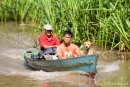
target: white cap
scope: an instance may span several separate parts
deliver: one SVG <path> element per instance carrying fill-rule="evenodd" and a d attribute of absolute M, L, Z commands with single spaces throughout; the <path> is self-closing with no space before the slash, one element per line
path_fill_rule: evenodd
<path fill-rule="evenodd" d="M 50 24 L 46 24 L 44 27 L 45 30 L 52 30 L 52 28 Z"/>

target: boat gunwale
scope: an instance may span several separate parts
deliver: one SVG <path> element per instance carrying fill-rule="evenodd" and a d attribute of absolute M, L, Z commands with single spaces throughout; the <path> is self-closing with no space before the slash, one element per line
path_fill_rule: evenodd
<path fill-rule="evenodd" d="M 80 58 L 92 56 L 96 56 L 98 59 L 98 54 L 94 54 L 90 55 L 83 56 L 72 58 L 62 59 L 50 60 L 42 60 L 34 59 L 30 57 L 30 58 L 26 56 L 25 57 L 32 61 L 60 61 L 71 60 L 75 60 Z M 31 53 L 26 53 L 29 54 Z"/>

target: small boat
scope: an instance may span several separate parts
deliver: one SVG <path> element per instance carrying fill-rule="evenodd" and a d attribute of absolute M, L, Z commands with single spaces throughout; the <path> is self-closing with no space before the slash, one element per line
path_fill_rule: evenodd
<path fill-rule="evenodd" d="M 98 56 L 97 54 L 90 55 L 84 56 L 73 58 L 64 59 L 60 60 L 56 59 L 58 60 L 45 60 L 44 56 L 40 57 L 36 54 L 39 52 L 35 51 L 26 51 L 24 54 L 24 59 L 25 59 L 27 64 L 32 68 L 38 70 L 42 70 L 51 72 L 54 71 L 75 71 L 73 70 L 79 71 L 90 72 L 95 73 L 97 72 L 96 68 Z"/>

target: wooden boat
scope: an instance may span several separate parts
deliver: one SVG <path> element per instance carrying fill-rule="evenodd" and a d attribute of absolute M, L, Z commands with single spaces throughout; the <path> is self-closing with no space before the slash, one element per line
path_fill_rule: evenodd
<path fill-rule="evenodd" d="M 34 52 L 34 51 L 28 51 L 24 53 L 24 58 L 29 66 L 33 68 L 34 69 L 48 71 L 72 71 L 74 70 L 79 71 L 90 72 L 95 73 L 97 72 L 96 67 L 97 63 L 98 55 L 95 54 L 91 55 L 83 56 L 81 57 L 71 58 L 59 60 L 58 59 L 56 60 L 44 60 L 43 61 L 44 57 L 40 58 L 40 56 L 38 59 L 37 51 Z M 35 59 L 30 57 L 33 55 L 31 54 L 36 54 L 34 55 L 35 57 Z"/>

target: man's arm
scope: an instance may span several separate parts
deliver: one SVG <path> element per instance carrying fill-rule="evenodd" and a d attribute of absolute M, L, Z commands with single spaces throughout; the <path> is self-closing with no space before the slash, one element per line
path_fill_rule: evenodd
<path fill-rule="evenodd" d="M 44 49 L 49 48 L 57 48 L 60 44 L 60 43 L 57 37 L 55 35 L 54 39 L 55 37 L 54 41 L 55 39 L 55 44 L 50 46 L 46 45 L 43 45 L 43 48 L 46 48 Z"/>
<path fill-rule="evenodd" d="M 57 48 L 58 46 L 59 45 L 54 45 L 50 46 L 46 45 L 41 46 L 46 49 L 49 48 Z"/>
<path fill-rule="evenodd" d="M 81 54 L 79 49 L 77 45 L 75 47 L 75 51 L 77 56 L 82 56 L 82 54 Z"/>
<path fill-rule="evenodd" d="M 67 59 L 68 57 L 68 55 L 63 55 L 65 56 L 59 55 L 58 54 L 58 59 Z"/>
<path fill-rule="evenodd" d="M 57 51 L 58 60 L 59 59 L 67 59 L 68 57 L 67 53 L 66 55 L 62 55 L 62 52 L 60 48 L 58 46 Z"/>
<path fill-rule="evenodd" d="M 59 39 L 55 36 L 55 45 L 59 46 L 60 44 L 60 43 Z"/>

